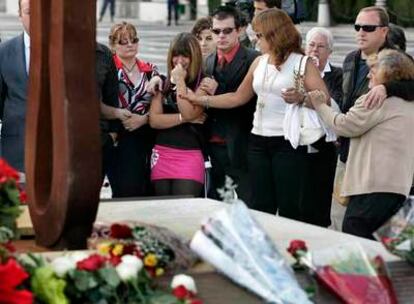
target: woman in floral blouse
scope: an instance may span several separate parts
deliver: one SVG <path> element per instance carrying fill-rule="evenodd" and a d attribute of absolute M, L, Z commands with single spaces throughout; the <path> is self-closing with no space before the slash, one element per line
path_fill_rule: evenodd
<path fill-rule="evenodd" d="M 154 76 L 158 76 L 158 72 L 155 65 L 139 60 L 137 57 L 139 41 L 136 28 L 130 23 L 122 22 L 113 26 L 110 33 L 109 42 L 111 48 L 114 54 L 113 58 L 117 69 L 117 74 L 119 82 L 119 92 L 118 97 L 119 103 L 119 107 L 128 110 L 121 120 L 122 123 L 118 135 L 114 156 L 109 175 L 109 177 L 114 197 L 143 196 L 148 195 L 149 191 L 149 177 L 150 167 L 149 162 L 153 141 L 154 135 L 148 123 L 148 112 L 152 96 L 147 90 L 147 86 L 149 82 Z"/>

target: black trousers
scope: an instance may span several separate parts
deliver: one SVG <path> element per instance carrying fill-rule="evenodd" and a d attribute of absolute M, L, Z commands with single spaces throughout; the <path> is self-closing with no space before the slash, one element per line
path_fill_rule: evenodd
<path fill-rule="evenodd" d="M 113 19 L 115 15 L 115 0 L 104 0 L 104 1 L 101 8 L 100 14 L 100 18 L 101 20 L 106 11 L 108 4 L 110 7 L 110 13 L 111 19 Z"/>
<path fill-rule="evenodd" d="M 130 197 L 147 196 L 151 194 L 150 171 L 150 158 L 152 146 L 151 142 L 148 138 L 147 127 L 145 126 L 132 132 L 124 132 L 120 134 L 118 144 L 114 149 L 113 156 L 108 174 L 108 178 L 111 185 L 114 198 L 123 197 Z M 144 128 L 144 130 L 139 129 Z"/>
<path fill-rule="evenodd" d="M 232 178 L 233 182 L 237 185 L 236 191 L 239 198 L 243 200 L 246 204 L 251 201 L 251 187 L 246 163 L 243 167 L 236 163 L 231 158 L 232 152 L 227 144 L 209 144 L 209 153 L 211 160 L 212 167 L 210 171 L 210 184 L 208 197 L 217 200 L 222 200 L 217 191 L 217 189 L 224 188 L 226 175 Z M 240 146 L 240 153 L 246 153 L 242 146 Z"/>
<path fill-rule="evenodd" d="M 406 198 L 404 195 L 392 193 L 372 193 L 370 194 L 364 194 L 352 196 L 350 198 L 345 215 L 342 228 L 343 232 L 370 239 L 374 239 L 373 233 L 379 228 L 401 208 Z"/>
<path fill-rule="evenodd" d="M 178 0 L 168 0 L 168 4 L 167 2 L 168 8 L 168 25 L 170 25 L 171 24 L 172 14 L 174 12 L 175 23 L 177 26 L 178 22 L 179 16 L 178 8 L 178 4 L 179 6 Z"/>
<path fill-rule="evenodd" d="M 331 199 L 335 169 L 335 149 L 332 143 L 324 143 L 322 138 L 318 146 L 319 153 L 307 153 L 307 147 L 303 146 L 293 149 L 290 142 L 281 137 L 264 137 L 251 134 L 249 143 L 248 158 L 248 163 L 253 194 L 253 202 L 248 206 L 253 209 L 273 214 L 277 212 L 282 216 L 301 221 L 325 227 L 330 226 L 330 215 Z"/>

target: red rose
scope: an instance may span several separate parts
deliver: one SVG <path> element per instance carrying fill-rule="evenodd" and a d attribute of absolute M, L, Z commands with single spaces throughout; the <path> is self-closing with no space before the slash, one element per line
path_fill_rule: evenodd
<path fill-rule="evenodd" d="M 203 304 L 203 302 L 199 299 L 191 299 L 189 303 L 190 304 Z"/>
<path fill-rule="evenodd" d="M 121 258 L 122 257 L 118 256 L 111 255 L 109 259 L 109 262 L 114 266 L 116 266 L 121 263 Z"/>
<path fill-rule="evenodd" d="M 132 231 L 130 227 L 126 225 L 118 224 L 112 224 L 110 228 L 110 237 L 119 239 L 132 238 Z"/>
<path fill-rule="evenodd" d="M 18 263 L 13 259 L 9 259 L 6 263 L 2 265 L 0 263 L 0 303 L 19 304 L 29 304 L 33 303 L 33 294 L 26 290 L 20 290 L 16 289 L 22 282 L 28 278 L 28 275 Z"/>
<path fill-rule="evenodd" d="M 175 297 L 180 300 L 182 300 L 188 297 L 189 295 L 189 291 L 182 285 L 180 285 L 175 288 L 174 288 L 172 292 Z"/>
<path fill-rule="evenodd" d="M 79 270 L 94 271 L 102 267 L 104 264 L 106 260 L 104 257 L 98 254 L 94 254 L 81 261 L 77 262 L 77 267 Z"/>
<path fill-rule="evenodd" d="M 294 240 L 290 242 L 289 248 L 287 248 L 287 250 L 292 256 L 297 257 L 297 255 L 298 251 L 302 251 L 306 252 L 307 250 L 306 244 L 304 241 L 300 240 Z"/>
<path fill-rule="evenodd" d="M 19 195 L 19 199 L 21 203 L 26 203 L 27 199 L 27 195 L 25 191 L 21 190 Z"/>
<path fill-rule="evenodd" d="M 19 176 L 18 172 L 7 163 L 4 159 L 0 159 L 0 183 L 3 183 L 11 179 L 18 183 L 19 180 Z"/>
<path fill-rule="evenodd" d="M 8 252 L 13 253 L 17 250 L 15 248 L 11 241 L 9 241 L 6 243 L 0 244 L 0 246 L 3 246 Z"/>

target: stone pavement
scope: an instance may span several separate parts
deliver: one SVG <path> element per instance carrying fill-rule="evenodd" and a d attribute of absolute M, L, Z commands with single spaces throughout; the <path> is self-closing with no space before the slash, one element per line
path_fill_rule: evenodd
<path fill-rule="evenodd" d="M 136 19 L 129 19 L 128 21 L 136 25 L 138 29 L 140 38 L 139 57 L 144 60 L 157 64 L 162 72 L 166 72 L 166 57 L 170 41 L 177 33 L 190 30 L 193 23 L 192 21 L 181 21 L 180 26 L 175 26 L 167 27 L 165 23 L 161 22 L 143 22 Z M 329 28 L 332 32 L 335 40 L 334 45 L 334 51 L 331 58 L 334 65 L 341 65 L 345 55 L 357 47 L 354 41 L 354 31 L 352 25 L 340 25 Z M 21 27 L 18 17 L 0 13 L 0 35 L 1 39 L 8 39 L 20 33 Z M 97 40 L 107 45 L 107 38 L 112 24 L 107 21 L 98 24 L 97 31 Z M 408 52 L 414 56 L 414 28 L 408 28 L 406 31 Z M 315 23 L 306 22 L 297 26 L 303 35 L 312 27 L 317 25 Z M 116 22 L 124 21 L 121 19 L 115 19 Z"/>

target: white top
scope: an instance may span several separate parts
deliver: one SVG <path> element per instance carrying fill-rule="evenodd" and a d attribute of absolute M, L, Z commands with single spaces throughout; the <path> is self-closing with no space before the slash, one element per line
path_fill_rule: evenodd
<path fill-rule="evenodd" d="M 281 90 L 284 88 L 290 88 L 294 87 L 294 72 L 295 65 L 301 60 L 302 54 L 292 53 L 281 67 L 280 71 L 273 65 L 268 63 L 269 55 L 267 54 L 261 56 L 258 64 L 253 74 L 253 88 L 258 97 L 256 108 L 254 115 L 252 134 L 264 136 L 284 136 L 283 124 L 286 111 L 287 104 L 281 96 Z"/>
<path fill-rule="evenodd" d="M 27 74 L 29 74 L 30 58 L 30 36 L 24 30 L 24 37 L 25 55 L 25 60 L 26 70 Z"/>

